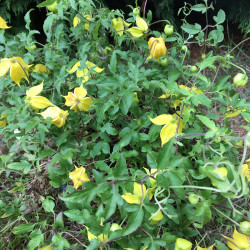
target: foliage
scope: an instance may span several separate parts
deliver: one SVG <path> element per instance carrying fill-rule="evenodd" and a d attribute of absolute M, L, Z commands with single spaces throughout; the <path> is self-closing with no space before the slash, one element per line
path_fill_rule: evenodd
<path fill-rule="evenodd" d="M 208 47 L 218 47 L 224 38 L 222 25 L 226 18 L 224 11 L 220 10 L 213 18 L 214 22 L 203 27 L 197 23 L 191 24 L 184 19 L 181 27 L 182 34 L 175 32 L 167 37 L 164 32 L 151 30 L 152 18 L 150 10 L 146 18 L 131 12 L 126 19 L 119 10 L 111 10 L 97 6 L 91 1 L 62 0 L 56 4 L 54 0 L 48 0 L 39 5 L 40 9 L 54 4 L 55 9 L 49 12 L 43 26 L 47 42 L 43 45 L 38 43 L 33 36 L 39 32 L 31 29 L 30 11 L 25 14 L 26 31 L 11 36 L 8 29 L 0 29 L 0 48 L 2 59 L 0 65 L 0 123 L 1 140 L 0 175 L 2 183 L 0 201 L 1 249 L 16 249 L 21 246 L 28 249 L 95 249 L 100 248 L 123 249 L 189 249 L 198 245 L 214 247 L 214 242 L 219 249 L 227 249 L 220 234 L 225 227 L 232 232 L 224 236 L 238 242 L 239 237 L 249 240 L 249 236 L 234 231 L 233 223 L 237 226 L 249 216 L 247 201 L 249 197 L 249 162 L 245 163 L 250 135 L 237 136 L 230 126 L 232 117 L 239 116 L 249 122 L 249 104 L 239 93 L 231 78 L 233 67 L 247 75 L 245 70 L 236 65 L 231 52 L 221 55 L 212 50 L 193 66 L 189 64 L 190 52 L 188 48 L 191 43 L 198 43 L 205 54 Z M 212 7 L 204 3 L 184 8 L 186 18 L 193 11 L 207 14 Z M 168 64 L 160 63 L 163 58 L 168 58 Z M 243 123 L 241 127 L 248 131 L 249 127 Z M 240 149 L 234 146 L 241 141 Z M 212 229 L 213 233 L 208 236 L 207 231 Z M 190 70 L 195 65 L 198 71 Z"/>

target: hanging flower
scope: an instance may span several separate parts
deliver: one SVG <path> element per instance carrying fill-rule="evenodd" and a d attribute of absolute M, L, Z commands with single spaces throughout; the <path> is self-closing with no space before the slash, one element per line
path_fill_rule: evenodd
<path fill-rule="evenodd" d="M 80 24 L 81 20 L 79 17 L 75 16 L 73 20 L 73 26 L 74 28 Z"/>
<path fill-rule="evenodd" d="M 199 246 L 197 246 L 197 250 L 213 250 L 214 245 L 215 247 L 215 242 L 214 244 L 210 246 L 207 248 L 203 248 Z"/>
<path fill-rule="evenodd" d="M 241 168 L 243 176 L 245 176 L 250 183 L 250 157 L 247 161 L 246 159 L 245 165 L 244 163 Z"/>
<path fill-rule="evenodd" d="M 138 15 L 136 17 L 136 21 L 137 27 L 133 27 L 127 30 L 127 32 L 129 32 L 132 36 L 137 37 L 142 37 L 148 30 L 148 26 L 144 19 L 142 18 Z"/>
<path fill-rule="evenodd" d="M 144 168 L 148 176 L 149 175 L 153 175 L 153 173 L 155 178 L 149 177 L 150 185 L 153 189 L 156 185 L 156 179 L 155 179 L 157 175 L 157 173 L 155 173 L 159 170 L 155 169 L 150 169 L 150 171 L 146 168 Z"/>
<path fill-rule="evenodd" d="M 42 83 L 36 86 L 32 87 L 28 90 L 26 92 L 26 97 L 25 102 L 26 104 L 30 104 L 30 107 L 36 110 L 42 109 L 46 108 L 50 106 L 54 106 L 46 97 L 38 96 L 37 96 L 43 89 L 43 81 Z"/>
<path fill-rule="evenodd" d="M 74 186 L 72 186 L 76 189 L 78 189 L 81 185 L 82 187 L 83 182 L 89 182 L 90 180 L 87 175 L 85 168 L 83 166 L 78 168 L 76 167 L 78 166 L 75 166 L 75 170 L 69 173 L 69 177 L 73 182 Z"/>
<path fill-rule="evenodd" d="M 50 71 L 49 70 L 45 65 L 41 64 L 36 64 L 33 70 L 33 72 L 35 72 L 41 74 L 48 74 Z"/>
<path fill-rule="evenodd" d="M 7 29 L 11 28 L 11 26 L 7 26 L 7 24 L 5 20 L 0 16 L 0 29 Z"/>
<path fill-rule="evenodd" d="M 173 137 L 176 135 L 176 132 L 179 120 L 177 115 L 164 114 L 159 116 L 158 116 L 155 118 L 148 118 L 152 121 L 151 122 L 157 125 L 164 125 L 164 127 L 162 128 L 160 133 L 161 143 L 162 146 L 166 143 Z M 178 132 L 181 132 L 183 128 L 183 123 L 181 118 L 178 130 Z"/>
<path fill-rule="evenodd" d="M 150 220 L 152 224 L 156 224 L 160 222 L 163 218 L 164 217 L 160 209 L 156 214 L 152 213 L 151 214 L 151 219 Z"/>
<path fill-rule="evenodd" d="M 7 114 L 3 114 L 2 116 L 1 114 L 0 121 L 0 127 L 3 128 L 7 125 Z"/>
<path fill-rule="evenodd" d="M 79 17 L 75 16 L 73 20 L 73 26 L 74 28 L 80 24 L 81 20 Z M 83 16 L 87 21 L 90 21 L 91 20 L 91 16 L 87 14 Z M 85 30 L 89 31 L 89 22 L 86 22 L 84 26 Z"/>
<path fill-rule="evenodd" d="M 69 115 L 68 111 L 65 111 L 56 106 L 52 107 L 50 107 L 45 110 L 44 112 L 40 113 L 43 117 L 45 119 L 49 117 L 51 118 L 51 123 L 55 125 L 60 128 L 61 127 L 65 124 L 67 116 Z"/>
<path fill-rule="evenodd" d="M 192 244 L 191 242 L 181 238 L 177 238 L 175 245 L 175 246 L 174 250 L 191 250 L 192 248 Z"/>
<path fill-rule="evenodd" d="M 90 106 L 92 102 L 92 99 L 89 97 L 85 97 L 87 94 L 87 90 L 83 88 L 82 84 L 81 86 L 74 89 L 74 93 L 70 92 L 69 91 L 67 96 L 63 96 L 66 100 L 65 105 L 67 106 L 71 106 L 70 109 L 76 111 L 89 111 Z"/>
<path fill-rule="evenodd" d="M 0 66 L 0 77 L 5 75 L 9 69 L 10 71 L 10 76 L 13 81 L 20 87 L 20 82 L 22 78 L 25 78 L 29 83 L 28 74 L 28 69 L 33 65 L 27 65 L 21 57 L 13 57 L 11 58 L 5 58 L 1 59 Z"/>
<path fill-rule="evenodd" d="M 228 171 L 226 167 L 220 167 L 218 168 L 213 170 L 212 172 L 217 174 L 217 178 L 221 179 L 219 180 L 221 181 L 226 179 L 223 177 L 227 177 Z M 217 186 L 217 183 L 213 181 L 211 181 L 213 186 Z"/>
<path fill-rule="evenodd" d="M 132 204 L 141 204 L 143 200 L 144 200 L 147 195 L 149 195 L 149 200 L 153 199 L 152 198 L 152 195 L 150 191 L 146 189 L 145 185 L 144 184 L 142 185 L 135 182 L 134 183 L 134 187 L 133 194 L 129 193 L 125 193 L 125 194 L 121 196 L 127 203 Z"/>
<path fill-rule="evenodd" d="M 159 58 L 166 55 L 167 51 L 167 49 L 165 45 L 164 38 L 162 37 L 154 38 L 156 37 L 151 37 L 148 42 L 148 44 L 150 52 L 150 57 L 149 55 L 148 59 L 153 58 L 159 60 Z"/>
<path fill-rule="evenodd" d="M 249 250 L 250 248 L 250 236 L 245 235 L 238 232 L 235 227 L 233 235 L 233 238 L 230 238 L 223 235 L 222 236 L 228 240 L 227 243 L 228 247 L 233 250 L 238 250 L 240 249 L 245 250 Z"/>
<path fill-rule="evenodd" d="M 112 23 L 111 24 L 114 30 L 116 30 L 119 36 L 123 35 L 125 27 L 123 26 L 129 27 L 131 24 L 124 21 L 122 18 L 119 17 L 117 18 L 112 19 Z"/>

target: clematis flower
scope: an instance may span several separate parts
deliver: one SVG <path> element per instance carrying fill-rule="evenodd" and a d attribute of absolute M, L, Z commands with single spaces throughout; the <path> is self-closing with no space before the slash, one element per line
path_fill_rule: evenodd
<path fill-rule="evenodd" d="M 151 37 L 148 42 L 149 49 L 150 51 L 150 56 L 146 59 L 154 58 L 158 60 L 159 62 L 159 58 L 166 55 L 167 51 L 167 49 L 165 45 L 164 38 L 162 37 L 154 38 L 156 37 Z"/>
<path fill-rule="evenodd" d="M 42 109 L 46 108 L 50 106 L 54 106 L 46 97 L 38 96 L 37 96 L 43 89 L 43 81 L 42 83 L 36 86 L 32 87 L 28 90 L 26 92 L 26 97 L 25 102 L 26 104 L 30 104 L 30 107 L 36 110 Z"/>
<path fill-rule="evenodd" d="M 20 87 L 20 82 L 22 78 L 24 78 L 29 82 L 28 76 L 28 72 L 27 70 L 33 65 L 27 65 L 21 57 L 14 57 L 10 58 L 5 58 L 1 59 L 0 66 L 0 77 L 5 75 L 9 69 L 10 71 L 10 76 L 13 81 Z"/>
<path fill-rule="evenodd" d="M 178 124 L 179 120 L 177 116 L 176 115 L 164 114 L 162 115 L 160 115 L 155 118 L 148 118 L 152 121 L 151 122 L 157 125 L 164 125 L 164 127 L 162 128 L 160 133 L 161 143 L 162 146 L 166 143 L 173 137 L 176 135 L 176 131 Z M 181 118 L 178 130 L 178 132 L 181 132 L 183 128 L 183 123 Z"/>
<path fill-rule="evenodd" d="M 5 20 L 0 16 L 0 29 L 7 29 L 11 28 L 11 26 L 7 26 L 7 24 Z"/>
<path fill-rule="evenodd" d="M 197 246 L 197 250 L 213 250 L 214 245 L 215 247 L 215 242 L 214 244 L 210 246 L 207 248 L 203 248 L 199 246 Z"/>
<path fill-rule="evenodd" d="M 83 77 L 83 79 L 82 83 L 83 83 L 89 80 L 89 78 L 88 74 L 89 70 L 91 67 L 96 67 L 93 70 L 98 73 L 101 73 L 104 69 L 105 68 L 100 68 L 98 67 L 93 63 L 89 61 L 86 61 L 85 63 L 87 67 L 83 70 L 78 70 L 78 69 L 80 66 L 80 61 L 78 61 L 68 72 L 71 74 L 75 72 L 76 70 L 77 72 L 77 77 Z"/>
<path fill-rule="evenodd" d="M 91 241 L 93 239 L 97 239 L 102 243 L 108 241 L 108 235 L 106 234 L 101 234 L 98 236 L 96 236 L 89 231 L 88 227 L 86 227 L 87 231 L 88 240 Z"/>
<path fill-rule="evenodd" d="M 83 182 L 89 182 L 90 180 L 87 175 L 85 168 L 83 166 L 78 168 L 76 167 L 78 166 L 75 166 L 75 170 L 69 173 L 69 177 L 73 182 L 74 186 L 72 186 L 76 189 L 78 189 L 81 185 L 82 187 Z"/>
<path fill-rule="evenodd" d="M 52 107 L 50 107 L 45 110 L 44 112 L 40 113 L 43 117 L 45 119 L 49 117 L 51 118 L 51 123 L 55 125 L 60 128 L 61 127 L 65 124 L 67 116 L 69 115 L 68 111 L 65 111 L 56 106 Z"/>
<path fill-rule="evenodd" d="M 122 228 L 119 224 L 115 223 L 113 223 L 110 228 L 110 231 L 115 232 L 113 231 L 122 230 Z"/>
<path fill-rule="evenodd" d="M 73 20 L 73 26 L 74 28 L 80 24 L 81 20 L 79 17 L 75 16 Z M 91 16 L 87 14 L 83 16 L 87 21 L 90 21 L 91 20 Z M 84 26 L 85 28 L 85 30 L 89 31 L 89 22 L 86 22 Z"/>
<path fill-rule="evenodd" d="M 132 36 L 137 37 L 142 37 L 148 30 L 148 26 L 145 20 L 138 15 L 136 17 L 136 21 L 137 27 L 132 27 L 126 31 L 129 32 Z"/>
<path fill-rule="evenodd" d="M 152 213 L 151 214 L 151 220 L 150 220 L 152 224 L 156 224 L 160 222 L 163 218 L 164 217 L 160 209 L 156 214 Z"/>
<path fill-rule="evenodd" d="M 122 18 L 119 17 L 117 18 L 112 19 L 112 23 L 111 24 L 114 30 L 116 30 L 116 32 L 117 32 L 119 36 L 123 35 L 125 27 L 123 26 L 129 27 L 131 24 L 124 21 Z"/>
<path fill-rule="evenodd" d="M 226 236 L 222 235 L 222 236 L 228 240 L 227 243 L 228 247 L 233 250 L 238 250 L 240 249 L 245 250 L 249 250 L 250 248 L 250 236 L 245 235 L 238 232 L 235 227 L 233 235 L 233 238 L 230 238 Z"/>
<path fill-rule="evenodd" d="M 66 100 L 65 105 L 67 106 L 71 106 L 70 109 L 76 111 L 88 111 L 92 102 L 92 99 L 89 97 L 85 97 L 87 94 L 87 90 L 83 88 L 82 84 L 81 86 L 74 89 L 74 93 L 70 92 L 69 91 L 67 96 L 63 96 Z"/>
<path fill-rule="evenodd" d="M 226 167 L 219 167 L 218 169 L 214 169 L 212 172 L 217 174 L 219 179 L 224 180 L 225 180 L 224 177 L 227 177 L 228 171 Z M 211 181 L 213 186 L 218 186 L 216 185 L 218 184 L 213 181 Z M 218 174 L 219 172 L 219 176 Z"/>
<path fill-rule="evenodd" d="M 151 169 L 150 171 L 146 168 L 144 168 L 148 176 L 149 175 L 153 175 L 155 172 L 156 174 L 153 176 L 156 178 L 157 174 L 157 169 Z M 150 177 L 150 179 L 149 177 L 150 185 L 153 189 L 156 185 L 156 179 L 153 178 Z"/>
<path fill-rule="evenodd" d="M 50 71 L 49 70 L 45 65 L 41 64 L 36 64 L 33 70 L 33 72 L 35 72 L 41 74 L 48 74 Z"/>
<path fill-rule="evenodd" d="M 250 183 L 250 158 L 247 160 L 246 160 L 245 164 L 242 165 L 241 169 L 243 176 L 245 176 Z"/>
<path fill-rule="evenodd" d="M 1 114 L 0 121 L 0 127 L 3 128 L 7 125 L 7 114 L 3 114 L 2 116 Z"/>
<path fill-rule="evenodd" d="M 191 242 L 181 238 L 177 238 L 175 245 L 175 246 L 174 250 L 191 250 L 192 248 L 192 244 Z"/>
<path fill-rule="evenodd" d="M 148 194 L 149 196 L 149 200 L 153 199 L 152 198 L 152 195 L 150 191 L 146 189 L 145 185 L 141 185 L 135 182 L 134 183 L 134 187 L 133 194 L 129 193 L 125 193 L 125 194 L 121 196 L 127 203 L 132 204 L 139 204 L 139 206 Z M 143 188 L 143 193 L 142 191 Z"/>

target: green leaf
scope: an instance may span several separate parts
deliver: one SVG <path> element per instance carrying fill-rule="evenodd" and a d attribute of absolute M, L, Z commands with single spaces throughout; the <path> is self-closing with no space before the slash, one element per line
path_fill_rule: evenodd
<path fill-rule="evenodd" d="M 195 96 L 200 103 L 208 107 L 212 108 L 212 102 L 206 95 L 202 94 L 199 94 Z"/>
<path fill-rule="evenodd" d="M 203 4 L 195 4 L 197 5 L 193 5 L 191 8 L 191 10 L 204 13 L 206 12 L 206 6 Z"/>
<path fill-rule="evenodd" d="M 23 174 L 27 174 L 31 168 L 32 165 L 27 161 L 23 160 L 19 161 L 21 162 L 15 162 L 7 165 L 7 168 L 19 171 L 23 170 L 22 171 L 25 173 Z"/>
<path fill-rule="evenodd" d="M 218 249 L 223 250 L 229 250 L 224 244 L 217 240 L 215 241 L 216 243 L 216 245 Z"/>
<path fill-rule="evenodd" d="M 172 139 L 166 143 L 163 147 L 158 155 L 157 160 L 158 169 L 166 169 L 170 160 L 175 150 L 175 147 L 173 145 L 173 139 Z"/>
<path fill-rule="evenodd" d="M 109 68 L 111 73 L 115 74 L 116 73 L 117 61 L 116 55 L 116 51 L 113 51 L 110 61 Z"/>
<path fill-rule="evenodd" d="M 130 234 L 137 230 L 137 229 L 141 224 L 143 219 L 144 213 L 142 208 L 140 206 L 137 211 L 131 214 L 131 216 L 129 217 L 127 225 L 125 229 L 123 230 L 122 235 L 125 236 Z"/>
<path fill-rule="evenodd" d="M 27 224 L 23 224 L 19 225 L 12 229 L 12 232 L 17 235 L 18 235 L 30 232 L 31 231 L 32 231 L 35 225 L 36 224 L 28 223 Z"/>
<path fill-rule="evenodd" d="M 133 92 L 130 91 L 130 90 L 126 90 L 123 92 L 123 96 L 120 104 L 120 108 L 123 114 L 126 115 L 127 115 L 129 109 L 133 102 Z"/>
<path fill-rule="evenodd" d="M 212 66 L 215 61 L 216 60 L 220 58 L 219 56 L 214 56 L 212 57 L 206 58 L 206 59 L 198 63 L 197 62 L 197 66 L 199 66 L 200 71 L 201 71 L 209 66 Z"/>
<path fill-rule="evenodd" d="M 163 188 L 165 188 L 167 190 L 169 187 L 169 182 L 168 178 L 165 173 L 161 173 L 163 174 L 158 174 L 156 177 L 157 184 Z"/>
<path fill-rule="evenodd" d="M 169 182 L 171 186 L 182 186 L 183 182 L 176 172 L 172 171 L 168 171 L 170 172 L 166 172 L 166 176 L 168 176 Z M 173 188 L 173 189 L 177 196 L 181 198 L 181 199 L 185 199 L 184 189 L 182 188 Z"/>
<path fill-rule="evenodd" d="M 45 7 L 53 4 L 58 0 L 47 0 L 37 5 L 37 7 Z"/>
<path fill-rule="evenodd" d="M 68 249 L 70 248 L 70 244 L 69 243 L 66 239 L 61 236 L 61 234 L 55 234 L 52 239 L 52 244 L 53 242 L 56 247 L 56 249 L 61 250 L 66 249 L 64 248 Z"/>
<path fill-rule="evenodd" d="M 225 12 L 222 10 L 220 10 L 217 15 L 217 17 L 215 16 L 212 18 L 218 23 L 216 24 L 220 24 L 224 22 L 226 17 Z"/>
<path fill-rule="evenodd" d="M 216 126 L 214 122 L 208 118 L 204 116 L 200 115 L 197 115 L 198 119 L 206 126 L 212 130 L 215 130 L 216 128 Z"/>
<path fill-rule="evenodd" d="M 116 209 L 117 200 L 121 197 L 117 194 L 111 194 L 111 196 L 107 201 L 107 203 L 105 209 L 105 218 L 106 220 L 110 218 L 110 217 L 115 213 Z"/>
<path fill-rule="evenodd" d="M 84 219 L 87 226 L 92 234 L 96 235 L 100 235 L 103 231 L 103 226 L 101 226 L 97 219 L 91 214 L 90 213 L 87 209 L 84 209 L 83 212 L 83 219 Z"/>
<path fill-rule="evenodd" d="M 147 163 L 150 168 L 157 169 L 157 159 L 156 161 L 157 157 L 157 153 L 155 152 L 148 152 L 147 155 Z"/>
<path fill-rule="evenodd" d="M 43 206 L 45 211 L 48 212 L 54 213 L 54 210 L 55 204 L 52 200 L 46 199 L 44 199 L 42 203 Z"/>
<path fill-rule="evenodd" d="M 75 209 L 70 210 L 66 211 L 63 213 L 68 217 L 70 221 L 75 221 L 80 224 L 84 224 L 85 223 L 83 217 L 83 211 Z"/>
<path fill-rule="evenodd" d="M 56 230 L 60 228 L 63 229 L 64 228 L 63 213 L 64 212 L 60 212 L 56 217 L 54 228 Z"/>
<path fill-rule="evenodd" d="M 34 236 L 32 236 L 32 238 L 29 242 L 27 248 L 27 250 L 32 250 L 39 246 L 40 244 L 44 242 L 44 237 L 42 233 L 40 234 L 38 234 Z"/>
<path fill-rule="evenodd" d="M 120 154 L 120 156 L 112 172 L 113 172 L 114 179 L 115 178 L 121 177 L 120 178 L 128 175 L 128 171 L 127 167 L 126 160 L 123 154 Z"/>
<path fill-rule="evenodd" d="M 199 33 L 201 31 L 201 27 L 200 25 L 196 23 L 195 25 L 187 24 L 182 25 L 181 28 L 186 32 L 189 34 L 193 35 Z"/>

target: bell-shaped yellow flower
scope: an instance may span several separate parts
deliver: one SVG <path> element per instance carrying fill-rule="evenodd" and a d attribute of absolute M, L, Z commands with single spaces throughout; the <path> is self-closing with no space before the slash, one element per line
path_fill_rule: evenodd
<path fill-rule="evenodd" d="M 74 185 L 72 186 L 76 189 L 78 189 L 81 185 L 82 187 L 83 182 L 89 182 L 90 180 L 87 175 L 85 168 L 83 166 L 78 168 L 75 165 L 75 170 L 69 173 L 69 177 L 73 182 Z"/>
<path fill-rule="evenodd" d="M 166 55 L 167 51 L 167 49 L 165 45 L 164 38 L 162 37 L 154 38 L 156 37 L 151 37 L 148 42 L 148 44 L 150 52 L 150 57 L 149 55 L 148 59 L 153 58 L 159 60 L 159 58 Z"/>
<path fill-rule="evenodd" d="M 74 28 L 80 24 L 81 20 L 79 17 L 75 16 L 73 20 L 73 26 Z"/>
<path fill-rule="evenodd" d="M 175 246 L 174 250 L 191 250 L 192 248 L 192 244 L 191 242 L 181 238 L 177 238 L 175 245 Z"/>
<path fill-rule="evenodd" d="M 22 78 L 24 78 L 28 81 L 29 81 L 28 76 L 28 69 L 33 65 L 27 65 L 21 57 L 14 57 L 10 58 L 5 58 L 1 59 L 0 66 L 0 77 L 5 75 L 9 69 L 10 71 L 10 76 L 15 83 L 20 87 L 20 82 Z"/>
<path fill-rule="evenodd" d="M 241 169 L 242 171 L 243 176 L 245 176 L 250 183 L 250 158 L 247 160 L 246 160 L 245 164 L 243 164 Z"/>
<path fill-rule="evenodd" d="M 41 109 L 42 109 L 46 108 L 50 106 L 54 106 L 46 97 L 38 96 L 37 96 L 43 89 L 43 81 L 42 83 L 36 86 L 32 87 L 28 90 L 26 92 L 26 97 L 25 102 L 26 104 L 30 104 L 30 107 L 36 110 Z"/>
<path fill-rule="evenodd" d="M 179 122 L 178 116 L 174 115 L 167 114 L 163 114 L 163 115 L 158 116 L 155 118 L 148 118 L 152 121 L 151 122 L 157 125 L 164 125 L 164 127 L 162 128 L 160 133 L 161 143 L 162 146 L 166 143 L 173 137 L 176 135 L 177 125 L 178 127 L 178 120 Z M 183 128 L 183 123 L 181 118 L 178 130 L 178 132 L 181 132 Z"/>
<path fill-rule="evenodd" d="M 160 222 L 163 218 L 164 217 L 160 209 L 157 213 L 157 214 L 154 215 L 154 213 L 151 213 L 151 217 L 153 214 L 154 216 L 150 218 L 152 219 L 150 220 L 152 224 L 156 224 Z"/>
<path fill-rule="evenodd" d="M 81 19 L 79 17 L 75 16 L 73 20 L 73 26 L 74 28 L 80 24 L 81 23 Z M 87 21 L 90 21 L 91 20 L 91 16 L 87 14 L 83 16 Z M 86 22 L 84 26 L 85 30 L 89 31 L 89 22 Z"/>
<path fill-rule="evenodd" d="M 1 114 L 0 121 L 0 127 L 3 128 L 7 125 L 7 114 L 3 114 L 2 116 Z"/>
<path fill-rule="evenodd" d="M 214 245 L 215 247 L 215 242 L 214 244 L 210 246 L 207 248 L 203 248 L 199 246 L 197 246 L 197 250 L 213 250 Z"/>
<path fill-rule="evenodd" d="M 145 20 L 138 15 L 136 17 L 136 21 L 137 27 L 133 27 L 127 30 L 132 36 L 137 37 L 142 37 L 148 30 L 148 26 Z"/>
<path fill-rule="evenodd" d="M 87 94 L 87 90 L 83 88 L 82 84 L 81 86 L 74 89 L 74 93 L 69 91 L 67 96 L 63 96 L 66 100 L 65 104 L 66 106 L 70 106 L 70 109 L 76 111 L 88 111 L 92 102 L 92 99 L 89 97 L 85 97 Z"/>
<path fill-rule="evenodd" d="M 11 26 L 7 26 L 7 24 L 5 20 L 0 16 L 0 29 L 7 29 L 11 28 Z"/>
<path fill-rule="evenodd" d="M 33 70 L 33 72 L 35 72 L 41 74 L 48 74 L 50 71 L 49 70 L 45 65 L 41 64 L 36 64 Z"/>
<path fill-rule="evenodd" d="M 56 106 L 52 107 L 50 107 L 45 110 L 45 111 L 40 113 L 43 117 L 45 119 L 49 117 L 51 118 L 51 123 L 55 125 L 60 128 L 61 127 L 65 124 L 68 115 L 69 115 L 68 111 L 65 111 Z"/>
<path fill-rule="evenodd" d="M 150 191 L 146 189 L 145 185 L 144 184 L 142 185 L 135 182 L 134 183 L 134 187 L 133 194 L 129 193 L 125 193 L 125 194 L 121 196 L 127 203 L 132 204 L 141 204 L 144 199 L 148 194 L 149 196 L 149 200 L 153 199 L 152 198 L 152 195 Z"/>
<path fill-rule="evenodd" d="M 125 26 L 127 27 L 131 25 L 131 24 L 126 22 L 121 18 L 120 17 L 112 19 L 112 23 L 111 24 L 114 30 L 116 30 L 116 32 L 117 32 L 119 36 L 123 35 L 125 27 Z"/>
<path fill-rule="evenodd" d="M 219 172 L 219 175 L 218 175 L 220 179 L 226 179 L 223 177 L 227 177 L 228 171 L 226 167 L 219 167 L 217 172 L 217 169 L 215 169 L 211 172 L 218 174 Z M 211 181 L 211 182 L 213 186 L 218 186 L 216 185 L 218 184 L 213 181 Z"/>
<path fill-rule="evenodd" d="M 228 240 L 227 243 L 228 247 L 233 250 L 238 250 L 240 249 L 245 250 L 249 250 L 250 248 L 250 236 L 245 235 L 238 232 L 235 227 L 233 235 L 233 238 L 230 238 L 223 235 L 222 236 Z"/>
<path fill-rule="evenodd" d="M 149 175 L 153 175 L 155 172 L 156 174 L 153 176 L 156 178 L 157 174 L 157 169 L 151 169 L 150 171 L 146 168 L 144 168 L 148 176 Z M 149 177 L 150 185 L 153 189 L 156 185 L 156 179 L 153 179 L 155 178 Z"/>

